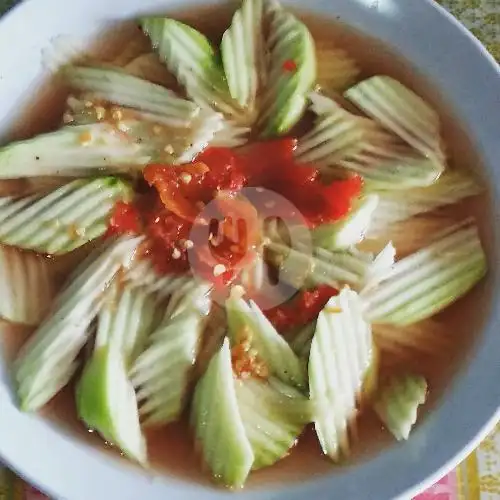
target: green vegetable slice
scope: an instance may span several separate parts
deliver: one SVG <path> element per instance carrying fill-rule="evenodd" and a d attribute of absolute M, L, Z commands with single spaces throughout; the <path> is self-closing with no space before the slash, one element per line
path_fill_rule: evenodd
<path fill-rule="evenodd" d="M 284 135 L 300 120 L 307 106 L 307 95 L 316 81 L 316 58 L 314 40 L 306 26 L 293 15 L 282 8 L 277 2 L 273 2 L 272 8 L 267 15 L 270 19 L 270 31 L 268 39 L 268 48 L 270 52 L 269 73 L 262 101 L 262 114 L 259 121 L 264 125 L 263 136 Z"/>
<path fill-rule="evenodd" d="M 188 286 L 178 289 L 172 296 L 163 321 L 150 336 L 146 350 L 138 357 L 131 370 L 132 381 L 138 392 L 137 397 L 140 403 L 140 413 L 146 425 L 166 424 L 175 420 L 179 417 L 186 403 L 186 393 L 190 380 L 190 375 L 196 359 L 202 335 L 206 325 L 206 320 L 212 302 L 209 296 L 210 286 L 204 283 L 191 282 Z"/>
<path fill-rule="evenodd" d="M 246 341 L 257 351 L 259 358 L 268 366 L 269 372 L 284 382 L 303 388 L 307 382 L 303 366 L 300 361 L 284 338 L 278 333 L 256 304 L 251 301 L 248 305 L 242 298 L 230 297 L 226 302 L 226 310 L 231 344 L 236 345 Z"/>
<path fill-rule="evenodd" d="M 173 127 L 189 127 L 201 109 L 193 102 L 179 97 L 173 92 L 161 86 L 131 75 L 118 68 L 117 69 L 77 66 L 70 66 L 65 69 L 64 75 L 70 86 L 83 92 L 91 92 L 96 102 L 105 101 L 132 108 L 148 113 L 152 113 L 160 116 L 164 124 Z"/>
<path fill-rule="evenodd" d="M 250 378 L 243 380 L 235 380 L 236 397 L 246 434 L 252 447 L 254 454 L 253 470 L 269 466 L 275 463 L 286 456 L 297 440 L 305 425 L 313 420 L 314 414 L 312 402 L 289 386 L 284 387 L 285 393 L 281 391 L 282 382 L 264 381 Z"/>
<path fill-rule="evenodd" d="M 355 83 L 360 72 L 360 68 L 358 67 L 356 62 L 345 50 L 334 47 L 328 44 L 316 43 L 317 70 L 317 83 L 321 89 L 328 91 L 342 92 Z"/>
<path fill-rule="evenodd" d="M 370 325 L 363 319 L 361 301 L 356 293 L 348 289 L 343 289 L 338 296 L 332 297 L 318 317 L 314 337 L 312 341 L 309 360 L 309 385 L 311 398 L 315 400 L 321 409 L 315 421 L 315 428 L 324 453 L 336 461 L 350 452 L 349 428 L 356 416 L 358 396 L 361 392 L 366 375 L 373 360 L 373 345 Z"/>
<path fill-rule="evenodd" d="M 231 26 L 224 33 L 221 44 L 222 59 L 229 89 L 231 95 L 243 108 L 247 108 L 251 112 L 255 111 L 257 92 L 259 88 L 259 76 L 265 74 L 265 60 L 263 30 L 263 0 L 243 0 L 241 8 L 237 10 L 233 17 Z"/>
<path fill-rule="evenodd" d="M 372 217 L 376 211 L 379 200 L 378 196 L 372 194 L 363 197 L 355 203 L 350 212 L 344 218 L 337 222 L 328 224 L 323 224 L 313 229 L 312 234 L 313 243 L 320 247 L 331 250 L 337 250 L 346 249 L 355 245 L 362 241 L 370 226 Z"/>
<path fill-rule="evenodd" d="M 316 328 L 316 320 L 299 328 L 294 334 L 293 338 L 290 343 L 290 345 L 296 354 L 302 359 L 308 360 L 312 341 Z"/>
<path fill-rule="evenodd" d="M 15 362 L 15 380 L 17 384 L 17 392 L 23 411 L 36 411 L 53 397 L 70 379 L 78 365 L 76 360 L 79 352 L 87 340 L 90 332 L 89 326 L 101 307 L 105 291 L 114 277 L 123 266 L 128 266 L 141 240 L 140 238 L 122 238 L 108 245 L 102 253 L 98 254 L 94 261 L 84 269 L 80 268 L 78 274 L 74 275 L 54 302 L 52 312 L 22 348 Z"/>
<path fill-rule="evenodd" d="M 378 415 L 381 420 L 398 441 L 403 440 L 407 440 L 413 426 L 417 420 L 417 412 L 420 405 L 425 403 L 427 394 L 427 382 L 422 376 L 407 375 L 393 378 L 384 389 L 375 403 L 374 407 Z"/>
<path fill-rule="evenodd" d="M 78 177 L 95 174 L 97 169 L 108 168 L 115 170 L 139 169 L 150 161 L 150 156 L 144 152 L 140 145 L 130 140 L 109 123 L 96 123 L 84 125 L 64 127 L 54 132 L 39 135 L 33 138 L 13 143 L 0 148 L 0 179 L 7 179 L 53 175 Z"/>
<path fill-rule="evenodd" d="M 205 373 L 196 386 L 191 411 L 191 419 L 196 439 L 200 446 L 204 460 L 210 469 L 214 478 L 229 487 L 239 488 L 243 486 L 249 474 L 254 462 L 254 455 L 251 444 L 246 434 L 241 414 L 239 410 L 231 362 L 231 353 L 227 337 L 221 348 L 212 358 Z"/>
<path fill-rule="evenodd" d="M 366 113 L 375 119 L 384 127 L 391 131 L 417 150 L 424 156 L 429 158 L 437 163 L 443 163 L 445 156 L 442 145 L 439 115 L 422 98 L 399 82 L 388 76 L 373 76 L 355 85 L 346 91 L 344 95 Z"/>
<path fill-rule="evenodd" d="M 18 249 L 0 246 L 0 293 L 0 317 L 11 322 L 29 325 L 35 325 L 39 324 L 47 312 L 52 302 L 55 292 L 55 285 L 52 279 L 48 260 L 43 257 L 31 253 L 19 251 Z"/>
<path fill-rule="evenodd" d="M 480 241 L 477 228 L 472 220 L 468 219 L 461 224 L 455 226 L 429 246 L 397 262 L 379 286 L 363 294 L 367 317 L 371 322 L 407 325 L 431 317 L 461 297 L 482 279 L 487 270 L 486 257 Z"/>
<path fill-rule="evenodd" d="M 101 177 L 90 180 L 84 179 L 73 181 L 40 198 L 33 197 L 19 200 L 5 200 L 0 206 L 0 241 L 5 244 L 53 255 L 67 253 L 103 235 L 107 231 L 109 221 L 116 203 L 120 201 L 128 202 L 132 199 L 133 191 L 129 183 L 115 177 Z"/>

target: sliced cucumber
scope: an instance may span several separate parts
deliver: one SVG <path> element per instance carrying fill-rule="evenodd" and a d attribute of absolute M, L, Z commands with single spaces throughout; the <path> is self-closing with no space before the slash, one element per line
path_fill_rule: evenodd
<path fill-rule="evenodd" d="M 316 58 L 314 40 L 306 26 L 293 15 L 283 9 L 275 1 L 270 17 L 270 31 L 268 41 L 268 46 L 270 53 L 270 70 L 265 91 L 262 102 L 262 114 L 259 121 L 264 125 L 263 136 L 284 135 L 300 120 L 307 106 L 307 95 L 316 81 Z"/>
<path fill-rule="evenodd" d="M 254 454 L 253 471 L 273 464 L 286 456 L 297 440 L 305 425 L 313 420 L 312 402 L 296 391 L 293 395 L 282 393 L 268 382 L 250 378 L 248 379 L 235 381 L 236 397 L 246 434 L 251 444 Z"/>
<path fill-rule="evenodd" d="M 52 398 L 69 380 L 77 367 L 76 359 L 79 352 L 87 340 L 90 332 L 89 326 L 101 307 L 105 290 L 121 267 L 129 264 L 141 240 L 140 238 L 120 238 L 98 255 L 96 259 L 69 282 L 54 302 L 53 311 L 22 348 L 15 363 L 15 377 L 21 408 L 25 411 L 35 411 Z"/>
<path fill-rule="evenodd" d="M 320 88 L 329 91 L 341 92 L 347 89 L 350 85 L 354 84 L 361 70 L 354 59 L 350 57 L 346 51 L 328 46 L 316 45 L 317 69 L 317 77 L 316 81 Z"/>
<path fill-rule="evenodd" d="M 366 113 L 375 119 L 383 126 L 393 132 L 423 155 L 438 163 L 443 163 L 445 156 L 443 152 L 439 116 L 424 100 L 399 82 L 388 76 L 373 76 L 355 85 L 346 91 L 344 95 Z"/>
<path fill-rule="evenodd" d="M 397 262 L 381 284 L 377 287 L 362 294 L 366 307 L 366 316 L 371 322 L 407 325 L 431 317 L 461 297 L 482 279 L 487 270 L 487 262 L 475 224 L 470 219 L 452 229 L 446 234 L 427 247 Z"/>
<path fill-rule="evenodd" d="M 320 225 L 312 231 L 313 243 L 320 247 L 331 250 L 337 250 L 346 249 L 357 244 L 362 241 L 370 225 L 372 217 L 377 208 L 379 200 L 377 195 L 367 195 L 356 202 L 348 215 L 339 221 L 334 223 Z"/>
<path fill-rule="evenodd" d="M 233 98 L 243 107 L 249 109 L 250 112 L 254 111 L 257 94 L 259 87 L 259 77 L 265 70 L 265 61 L 263 31 L 263 0 L 243 0 L 241 8 L 234 14 L 231 25 L 224 33 L 221 44 L 222 59 L 230 93 Z"/>
<path fill-rule="evenodd" d="M 95 175 L 96 169 L 107 168 L 114 170 L 124 170 L 134 167 L 138 170 L 150 161 L 150 156 L 144 152 L 140 145 L 129 139 L 110 124 L 104 123 L 64 127 L 54 132 L 43 134 L 27 140 L 12 143 L 0 149 L 0 179 L 7 179 L 51 175 L 74 176 Z"/>
<path fill-rule="evenodd" d="M 471 175 L 461 171 L 450 170 L 445 172 L 434 185 L 423 188 L 415 188 L 402 191 L 374 191 L 380 199 L 378 208 L 374 214 L 369 231 L 370 236 L 376 236 L 382 234 L 393 223 L 405 221 L 416 215 L 431 212 L 441 207 L 454 204 L 470 197 L 478 195 L 483 191 L 482 187 Z M 370 188 L 369 184 L 365 187 Z"/>
<path fill-rule="evenodd" d="M 205 283 L 179 289 L 172 297 L 163 322 L 150 336 L 147 348 L 138 358 L 131 369 L 132 384 L 138 389 L 137 397 L 140 403 L 140 413 L 146 425 L 166 424 L 177 419 L 184 408 L 186 401 L 186 393 L 190 380 L 190 375 L 196 359 L 211 303 L 208 293 L 209 289 Z"/>
<path fill-rule="evenodd" d="M 147 455 L 145 439 L 141 431 L 137 406 L 137 402 L 134 390 L 128 378 L 124 359 L 121 355 L 120 350 L 111 345 L 96 349 L 88 363 L 76 388 L 76 402 L 78 415 L 90 429 L 98 431 L 105 440 L 119 447 L 127 456 L 143 465 L 147 464 Z"/>
<path fill-rule="evenodd" d="M 233 345 L 237 345 L 243 342 L 249 342 L 252 348 L 256 350 L 259 357 L 265 364 L 270 372 L 284 382 L 292 384 L 300 388 L 305 388 L 306 378 L 303 366 L 300 361 L 284 338 L 280 335 L 255 303 L 247 304 L 243 299 L 231 297 L 226 302 L 226 310 L 230 337 Z"/>
<path fill-rule="evenodd" d="M 173 92 L 161 86 L 125 73 L 122 69 L 99 68 L 70 66 L 65 69 L 64 75 L 70 86 L 83 92 L 88 92 L 92 93 L 96 101 L 105 101 L 159 115 L 165 125 L 173 127 L 189 127 L 200 109 L 195 103 L 179 97 Z"/>
<path fill-rule="evenodd" d="M 50 273 L 49 261 L 43 257 L 30 253 L 11 248 L 0 246 L 0 317 L 11 322 L 29 325 L 36 325 L 40 323 L 49 309 L 55 294 L 55 284 Z"/>
<path fill-rule="evenodd" d="M 438 179 L 444 169 L 443 163 L 426 157 L 379 126 L 372 120 L 352 114 L 338 105 L 335 101 L 314 93 L 310 95 L 313 104 L 311 108 L 320 112 L 314 128 L 300 140 L 296 153 L 300 161 L 318 163 L 321 168 L 327 172 L 332 169 L 347 169 L 360 175 L 373 186 L 379 189 L 405 189 L 431 185 Z"/>
<path fill-rule="evenodd" d="M 226 338 L 220 350 L 214 355 L 205 373 L 196 386 L 191 413 L 191 419 L 195 432 L 195 437 L 201 448 L 204 460 L 210 469 L 214 478 L 227 486 L 238 488 L 243 486 L 249 474 L 254 462 L 254 455 L 251 444 L 246 434 L 241 414 L 239 410 L 232 369 L 229 342 Z"/>
<path fill-rule="evenodd" d="M 374 406 L 376 412 L 381 420 L 397 440 L 407 440 L 413 426 L 417 420 L 417 412 L 420 405 L 425 403 L 427 394 L 427 381 L 421 376 L 406 375 L 401 377 L 393 378 L 382 392 L 379 397 Z"/>
<path fill-rule="evenodd" d="M 49 254 L 61 254 L 69 252 L 104 234 L 116 203 L 120 201 L 130 202 L 134 193 L 130 184 L 116 177 L 103 177 L 90 180 L 76 180 L 41 198 L 33 198 L 11 201 L 0 206 L 0 241 L 5 244 Z"/>
<path fill-rule="evenodd" d="M 230 116 L 237 116 L 239 111 L 230 97 L 223 70 L 212 46 L 204 35 L 187 25 L 172 19 L 160 17 L 148 17 L 141 20 L 142 29 L 148 35 L 155 50 L 171 72 L 175 75 L 180 84 L 185 87 L 187 95 L 202 107 L 212 107 Z"/>
<path fill-rule="evenodd" d="M 244 126 L 240 126 L 236 123 L 226 120 L 225 120 L 222 127 L 215 135 L 213 139 L 209 144 L 213 147 L 221 147 L 234 148 L 239 147 L 247 143 L 251 132 L 251 128 Z"/>
<path fill-rule="evenodd" d="M 323 452 L 336 461 L 350 453 L 349 427 L 356 416 L 357 399 L 361 391 L 368 370 L 373 360 L 373 347 L 370 325 L 364 321 L 362 314 L 362 305 L 357 294 L 349 289 L 343 289 L 338 296 L 332 297 L 318 317 L 315 334 L 311 346 L 309 361 L 309 379 L 310 395 L 318 404 L 322 411 L 316 416 L 315 427 Z"/>
<path fill-rule="evenodd" d="M 308 361 L 309 357 L 310 349 L 312 341 L 316 328 L 316 321 L 307 324 L 297 330 L 290 344 L 290 345 L 294 351 L 300 358 Z"/>

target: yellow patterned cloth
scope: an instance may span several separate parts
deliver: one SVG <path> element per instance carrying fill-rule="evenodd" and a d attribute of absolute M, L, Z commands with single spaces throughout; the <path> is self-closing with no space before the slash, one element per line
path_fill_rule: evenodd
<path fill-rule="evenodd" d="M 500 423 L 487 439 L 454 471 L 440 481 L 426 492 L 419 496 L 417 500 L 500 500 Z M 500 0 L 436 0 L 448 9 L 472 31 L 484 44 L 500 63 Z M 40 500 L 46 498 L 9 471 L 0 467 L 0 500 Z M 17 1 L 15 0 L 0 0 L 0 13 Z"/>

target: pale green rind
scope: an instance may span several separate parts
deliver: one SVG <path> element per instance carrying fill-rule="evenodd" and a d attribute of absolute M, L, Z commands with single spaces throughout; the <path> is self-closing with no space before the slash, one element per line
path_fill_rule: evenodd
<path fill-rule="evenodd" d="M 0 149 L 0 179 L 9 179 L 27 177 L 52 175 L 73 176 L 95 175 L 98 168 L 109 168 L 115 170 L 139 169 L 150 161 L 150 156 L 143 151 L 140 146 L 122 135 L 111 124 L 103 123 L 87 124 L 89 125 L 67 126 L 53 132 L 42 134 L 30 139 L 12 143 Z"/>
<path fill-rule="evenodd" d="M 253 112 L 259 86 L 259 79 L 265 69 L 264 59 L 263 20 L 263 0 L 243 0 L 242 5 L 236 12 L 233 17 L 231 26 L 224 33 L 221 44 L 221 52 L 224 69 L 231 96 L 242 106 Z"/>
<path fill-rule="evenodd" d="M 374 405 L 374 409 L 381 420 L 388 429 L 398 441 L 408 439 L 412 428 L 417 421 L 418 413 L 418 407 L 425 403 L 427 395 L 427 381 L 421 376 L 406 375 L 401 377 L 394 377 L 382 391 Z"/>
<path fill-rule="evenodd" d="M 250 378 L 248 379 L 235 381 L 236 396 L 246 435 L 250 442 L 254 453 L 254 462 L 252 468 L 254 470 L 269 466 L 285 457 L 296 442 L 305 425 L 313 420 L 312 403 L 298 392 L 292 395 L 281 392 L 268 382 Z"/>
<path fill-rule="evenodd" d="M 366 308 L 366 316 L 371 322 L 403 325 L 408 325 L 432 316 L 460 298 L 483 278 L 487 270 L 487 262 L 476 227 L 472 221 L 468 220 L 456 227 L 427 247 L 397 262 L 379 286 L 367 291 L 362 295 Z"/>
<path fill-rule="evenodd" d="M 331 250 L 339 250 L 346 249 L 357 244 L 362 241 L 370 226 L 373 215 L 376 212 L 379 201 L 378 195 L 367 195 L 356 201 L 348 214 L 340 221 L 328 224 L 323 224 L 313 229 L 312 234 L 313 244 L 320 247 Z"/>
<path fill-rule="evenodd" d="M 374 76 L 356 84 L 344 93 L 345 97 L 350 100 L 366 113 L 375 119 L 383 126 L 391 131 L 405 141 L 423 155 L 438 163 L 443 163 L 445 157 L 442 146 L 440 121 L 437 112 L 433 109 L 419 96 L 399 82 L 388 76 Z"/>
<path fill-rule="evenodd" d="M 14 366 L 17 391 L 21 407 L 25 411 L 36 411 L 47 402 L 67 383 L 77 367 L 76 359 L 79 352 L 87 340 L 90 332 L 89 327 L 101 307 L 104 293 L 109 284 L 121 268 L 129 264 L 141 239 L 123 237 L 110 245 L 85 269 L 68 283 L 54 302 L 52 312 L 29 339 L 19 353 Z"/>
<path fill-rule="evenodd" d="M 114 69 L 71 66 L 64 69 L 64 75 L 70 86 L 84 92 L 91 92 L 96 100 L 109 102 L 137 109 L 147 113 L 158 114 L 162 119 L 162 123 L 174 127 L 188 127 L 199 112 L 199 106 L 192 102 L 181 98 L 171 91 L 162 86 L 150 82 L 126 73 L 119 68 Z"/>
<path fill-rule="evenodd" d="M 40 323 L 49 309 L 55 294 L 55 286 L 50 271 L 49 262 L 46 258 L 30 253 L 7 247 L 0 246 L 0 317 L 11 322 L 29 325 L 36 325 Z"/>
<path fill-rule="evenodd" d="M 235 345 L 243 341 L 245 336 L 249 334 L 251 347 L 256 349 L 258 356 L 266 365 L 271 373 L 284 382 L 304 389 L 306 382 L 306 376 L 302 364 L 284 338 L 280 335 L 255 303 L 247 304 L 243 299 L 229 298 L 226 302 L 226 309 L 229 332 L 232 344 Z"/>
<path fill-rule="evenodd" d="M 314 41 L 307 27 L 293 15 L 276 4 L 268 15 L 271 19 L 268 47 L 270 51 L 269 73 L 266 88 L 262 102 L 263 113 L 260 120 L 264 125 L 263 136 L 282 135 L 289 131 L 301 118 L 307 105 L 307 95 L 316 81 L 316 58 Z M 287 70 L 286 65 L 292 63 L 295 67 Z"/>
<path fill-rule="evenodd" d="M 207 316 L 210 310 L 211 300 L 209 295 L 210 285 L 193 281 L 181 287 L 172 295 L 162 323 L 149 335 L 148 346 L 137 359 L 131 370 L 132 381 L 138 392 L 137 396 L 140 403 L 140 412 L 146 425 L 165 424 L 175 420 L 179 417 L 186 404 L 186 393 L 190 381 L 190 377 L 198 352 L 202 335 L 206 325 Z"/>
<path fill-rule="evenodd" d="M 357 412 L 357 399 L 362 389 L 365 378 L 373 359 L 373 345 L 370 325 L 364 321 L 362 314 L 362 305 L 357 294 L 349 289 L 343 289 L 338 296 L 332 297 L 318 317 L 314 336 L 311 346 L 308 366 L 310 395 L 317 403 L 320 409 L 315 422 L 315 428 L 324 453 L 336 461 L 350 453 L 349 428 L 352 424 Z"/>
<path fill-rule="evenodd" d="M 117 202 L 121 201 L 130 202 L 134 194 L 132 188 L 127 182 L 115 177 L 102 177 L 91 180 L 76 180 L 40 198 L 13 200 L 0 206 L 0 242 L 5 244 L 52 255 L 67 253 L 103 235 L 107 230 L 110 217 Z"/>
<path fill-rule="evenodd" d="M 96 431 L 103 436 L 105 440 L 117 446 L 128 457 L 143 465 L 147 464 L 146 442 L 141 430 L 135 392 L 127 377 L 125 362 L 118 349 L 109 345 L 97 348 L 92 357 L 88 362 L 76 388 L 76 403 L 78 415 L 88 428 Z"/>
<path fill-rule="evenodd" d="M 195 438 L 201 450 L 205 462 L 210 469 L 215 480 L 233 488 L 242 488 L 251 470 L 254 460 L 254 455 L 251 444 L 246 434 L 236 395 L 234 376 L 232 370 L 229 342 L 226 337 L 221 348 L 212 358 L 205 373 L 196 386 L 191 412 L 191 420 L 195 433 Z"/>

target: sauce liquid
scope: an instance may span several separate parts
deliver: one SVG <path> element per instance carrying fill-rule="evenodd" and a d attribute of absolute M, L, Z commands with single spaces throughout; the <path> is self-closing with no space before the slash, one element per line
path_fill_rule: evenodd
<path fill-rule="evenodd" d="M 309 27 L 316 41 L 322 45 L 345 49 L 357 62 L 362 71 L 360 79 L 376 74 L 388 74 L 413 89 L 438 110 L 443 122 L 443 137 L 448 149 L 449 164 L 452 168 L 479 169 L 480 161 L 466 134 L 458 124 L 441 98 L 411 66 L 378 41 L 360 34 L 338 22 L 301 15 Z M 420 422 L 445 393 L 448 383 L 459 368 L 473 352 L 473 346 L 482 328 L 482 319 L 488 315 L 490 284 L 485 280 L 464 298 L 441 314 L 443 346 L 435 349 L 428 345 L 427 354 L 412 353 L 399 356 L 382 352 L 380 368 L 381 379 L 393 373 L 413 371 L 427 377 L 430 389 L 429 402 L 420 410 Z M 195 444 L 187 424 L 187 418 L 181 422 L 147 432 L 149 453 L 153 469 L 210 485 L 210 474 L 202 473 L 203 467 L 195 450 Z M 289 456 L 272 467 L 253 473 L 248 486 L 280 482 L 297 482 L 337 470 L 345 465 L 335 465 L 323 456 L 311 426 L 303 434 Z M 26 137 L 58 126 L 67 92 L 58 81 L 51 81 L 40 92 L 36 100 L 12 131 L 13 138 Z M 148 40 L 135 25 L 128 22 L 95 44 L 100 59 L 124 65 L 139 55 L 150 52 Z M 358 434 L 352 456 L 346 464 L 366 459 L 393 441 L 369 409 L 363 409 L 357 426 Z M 67 431 L 73 433 L 102 447 L 102 439 L 86 431 L 76 417 L 73 390 L 71 384 L 49 404 L 43 413 Z M 223 32 L 230 23 L 233 8 L 212 7 L 173 16 L 200 30 L 218 44 Z M 467 215 L 475 215 L 480 226 L 482 240 L 490 256 L 488 233 L 490 223 L 487 197 L 477 197 L 481 199 L 443 210 L 444 215 L 459 219 Z M 3 338 L 6 355 L 11 359 L 29 333 L 19 327 L 5 326 Z M 16 184 L 0 186 L 6 191 L 13 190 L 21 191 L 26 188 L 24 180 Z M 157 66 L 158 81 L 171 79 L 162 67 Z"/>

